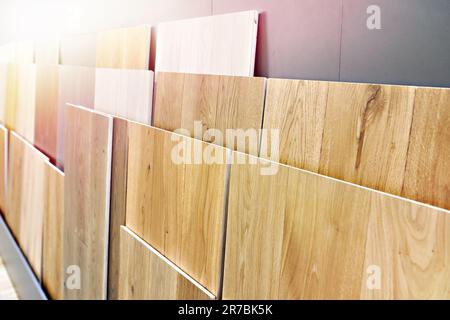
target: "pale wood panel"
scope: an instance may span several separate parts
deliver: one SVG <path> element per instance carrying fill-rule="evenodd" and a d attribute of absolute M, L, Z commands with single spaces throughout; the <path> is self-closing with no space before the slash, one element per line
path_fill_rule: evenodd
<path fill-rule="evenodd" d="M 59 83 L 58 87 L 59 91 L 58 109 L 57 150 L 57 161 L 58 167 L 63 168 L 64 166 L 64 110 L 67 103 L 83 106 L 87 108 L 94 108 L 95 92 L 95 69 L 93 68 L 76 66 L 59 66 Z"/>
<path fill-rule="evenodd" d="M 189 130 L 191 138 L 195 136 L 194 125 L 195 120 L 201 122 L 199 138 L 205 141 L 225 146 L 226 129 L 240 129 L 246 131 L 250 128 L 254 130 L 252 138 L 255 143 L 239 146 L 236 140 L 234 146 L 228 144 L 229 148 L 257 155 L 259 146 L 259 130 L 262 124 L 262 118 L 265 90 L 265 78 L 238 77 L 226 76 L 171 73 L 159 72 L 157 76 L 157 82 L 155 98 L 154 119 L 154 126 L 172 131 L 182 128 Z M 222 134 L 222 141 L 218 140 L 213 136 L 204 133 L 209 129 L 218 129 Z"/>
<path fill-rule="evenodd" d="M 2 125 L 0 125 L 0 208 L 1 212 L 5 213 L 7 209 L 7 182 L 8 160 L 8 130 Z"/>
<path fill-rule="evenodd" d="M 42 65 L 36 64 L 36 98 L 34 143 L 37 147 L 48 155 L 52 159 L 56 159 L 57 149 L 58 112 L 60 112 L 60 108 L 58 108 L 58 97 L 59 91 L 58 87 L 59 83 L 59 66 L 55 65 Z"/>
<path fill-rule="evenodd" d="M 33 64 L 35 61 L 35 46 L 34 41 L 21 41 L 15 43 L 14 54 L 14 62 L 18 64 Z"/>
<path fill-rule="evenodd" d="M 63 65 L 79 66 L 90 67 L 95 67 L 96 63 L 96 43 L 97 33 L 88 33 L 86 34 L 81 34 L 66 36 L 61 39 L 60 44 L 60 63 Z"/>
<path fill-rule="evenodd" d="M 232 165 L 231 172 L 223 298 L 228 299 L 354 299 L 367 298 L 366 282 L 369 276 L 366 272 L 368 265 L 378 265 L 382 271 L 382 287 L 373 297 L 405 299 L 424 297 L 448 298 L 450 294 L 449 244 L 450 212 L 298 169 L 280 165 L 276 175 L 261 175 L 261 169 L 270 164 L 264 161 L 256 165 Z"/>
<path fill-rule="evenodd" d="M 59 39 L 51 38 L 46 39 L 41 39 L 35 43 L 35 63 L 45 65 L 59 65 L 59 58 L 60 44 Z"/>
<path fill-rule="evenodd" d="M 227 149 L 158 129 L 129 122 L 128 184 L 127 184 L 126 225 L 157 250 L 191 276 L 211 292 L 217 296 L 220 269 L 224 213 L 226 164 Z M 194 162 L 203 153 L 212 153 L 222 158 L 221 164 L 210 164 Z M 178 152 L 192 156 L 193 165 L 172 160 L 172 155 Z M 180 149 L 174 149 L 176 145 Z"/>
<path fill-rule="evenodd" d="M 46 184 L 44 204 L 43 239 L 42 264 L 42 282 L 49 295 L 53 299 L 62 299 L 63 291 L 63 238 L 64 226 L 63 222 L 64 214 L 64 173 L 48 162 L 46 165 Z"/>
<path fill-rule="evenodd" d="M 97 113 L 89 109 L 67 105 L 65 111 L 65 167 L 64 190 L 64 232 L 63 267 L 65 271 L 70 265 L 78 265 L 81 271 L 81 290 L 75 290 L 65 287 L 63 297 L 67 299 L 106 299 L 107 266 L 110 193 L 112 131 L 113 122 L 111 117 Z"/>
<path fill-rule="evenodd" d="M 8 176 L 8 208 L 6 216 L 8 223 L 38 278 L 41 277 L 43 223 L 45 209 L 46 183 L 46 165 L 49 159 L 42 154 L 24 139 L 12 131 L 10 137 Z"/>
<path fill-rule="evenodd" d="M 8 76 L 8 64 L 6 63 L 1 63 L 0 61 L 0 123 L 5 124 L 6 122 L 6 108 L 7 96 Z"/>
<path fill-rule="evenodd" d="M 119 299 L 129 299 L 176 300 L 197 300 L 214 299 L 214 296 L 196 282 L 190 277 L 141 239 L 128 228 L 122 226 L 120 230 L 120 268 Z"/>
<path fill-rule="evenodd" d="M 245 76 L 253 76 L 254 71 L 257 29 L 258 25 L 258 13 L 254 11 L 241 12 L 168 22 L 158 24 L 158 30 L 156 50 L 155 72 L 177 72 Z"/>
<path fill-rule="evenodd" d="M 450 209 L 450 106 L 450 89 L 417 88 L 415 106 L 404 182 L 402 195 L 411 198 L 424 202 Z"/>
<path fill-rule="evenodd" d="M 127 180 L 128 164 L 128 121 L 120 118 L 113 118 L 112 164 L 111 173 L 111 198 L 110 219 L 109 242 L 108 280 L 108 299 L 119 299 L 118 285 L 121 277 L 119 270 L 120 262 L 120 227 L 126 223 Z"/>
<path fill-rule="evenodd" d="M 97 36 L 96 66 L 102 68 L 140 69 L 148 70 L 149 68 L 150 47 L 151 33 L 151 26 L 147 25 L 133 27 L 107 30 L 99 32 Z"/>
<path fill-rule="evenodd" d="M 95 109 L 112 115 L 151 125 L 153 90 L 153 72 L 145 70 L 121 70 L 115 69 L 97 68 L 95 80 L 95 102 L 94 107 Z"/>

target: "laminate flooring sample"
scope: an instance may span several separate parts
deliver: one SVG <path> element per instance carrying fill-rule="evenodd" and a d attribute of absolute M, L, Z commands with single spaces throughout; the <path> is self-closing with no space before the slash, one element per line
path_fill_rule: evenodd
<path fill-rule="evenodd" d="M 59 300 L 63 298 L 63 284 L 64 280 L 63 261 L 63 238 L 64 226 L 63 222 L 64 216 L 64 173 L 50 163 L 46 163 L 46 192 L 44 206 L 43 239 L 42 264 L 42 282 L 44 287 L 51 298 Z"/>
<path fill-rule="evenodd" d="M 126 226 L 215 295 L 217 295 L 219 285 L 223 231 L 228 150 L 214 145 L 159 129 L 129 122 L 128 178 L 127 187 Z M 214 155 L 208 158 L 208 154 Z"/>
<path fill-rule="evenodd" d="M 256 45 L 256 40 L 258 25 L 258 14 L 255 10 L 234 13 L 175 21 L 158 24 L 155 67 L 155 72 L 173 72 L 243 76 L 253 76 L 254 72 Z"/>
<path fill-rule="evenodd" d="M 159 72 L 157 76 L 154 113 L 154 125 L 165 130 L 174 131 L 178 129 L 187 129 L 191 136 L 209 142 L 228 147 L 235 150 L 257 155 L 260 141 L 259 131 L 262 124 L 265 90 L 265 78 L 242 77 L 173 73 Z M 235 139 L 230 143 L 226 138 L 226 129 L 239 129 L 245 131 L 252 129 L 247 136 L 243 136 L 242 143 Z M 221 139 L 209 134 L 207 129 L 218 129 L 221 133 Z M 195 132 L 195 122 L 200 122 L 199 133 Z"/>
<path fill-rule="evenodd" d="M 7 209 L 7 182 L 8 160 L 8 136 L 9 134 L 7 128 L 0 124 L 0 211 L 5 213 Z"/>
<path fill-rule="evenodd" d="M 450 212 L 313 173 L 280 164 L 275 175 L 261 175 L 261 169 L 270 165 L 265 159 L 258 164 L 233 164 L 231 168 L 223 295 L 224 299 L 396 299 L 448 299 L 450 295 Z M 373 285 L 380 286 L 378 290 L 373 290 Z M 248 162 L 251 156 L 246 156 Z"/>
<path fill-rule="evenodd" d="M 81 34 L 66 36 L 61 39 L 60 44 L 60 62 L 62 65 L 75 66 L 92 67 L 92 68 L 96 66 L 96 49 L 97 33 L 84 33 L 86 34 Z"/>
<path fill-rule="evenodd" d="M 450 113 L 450 89 L 426 88 L 417 88 L 416 95 L 414 113 L 407 159 L 405 176 L 402 194 L 404 196 L 434 205 L 450 209 Z"/>
<path fill-rule="evenodd" d="M 6 218 L 9 226 L 38 278 L 41 278 L 42 254 L 43 222 L 45 211 L 46 183 L 46 165 L 50 160 L 23 138 L 14 132 L 11 132 L 10 137 L 8 171 L 8 207 Z"/>
<path fill-rule="evenodd" d="M 36 95 L 34 145 L 47 154 L 51 159 L 55 160 L 57 156 L 57 141 L 58 119 L 59 118 L 58 113 L 62 110 L 58 107 L 59 91 L 59 65 L 44 65 L 36 64 Z"/>
<path fill-rule="evenodd" d="M 127 300 L 131 299 L 171 300 L 197 300 L 214 299 L 214 296 L 185 273 L 141 239 L 128 228 L 122 226 L 120 236 L 120 272 L 121 276 L 119 286 L 119 299 Z"/>
<path fill-rule="evenodd" d="M 103 68 L 139 69 L 149 70 L 150 45 L 151 35 L 151 26 L 145 25 L 133 27 L 107 30 L 98 32 L 97 37 L 96 67 Z"/>
<path fill-rule="evenodd" d="M 57 141 L 57 161 L 58 167 L 63 168 L 64 166 L 64 117 L 64 111 L 67 103 L 78 105 L 88 108 L 94 108 L 95 96 L 95 69 L 93 68 L 76 66 L 68 66 L 64 65 L 59 67 L 59 85 L 58 118 Z"/>
<path fill-rule="evenodd" d="M 96 68 L 95 99 L 94 107 L 96 110 L 120 117 L 150 125 L 151 121 L 153 92 L 153 72 L 146 70 L 130 70 L 116 69 Z"/>
<path fill-rule="evenodd" d="M 109 116 L 95 112 L 86 108 L 67 105 L 65 111 L 65 161 L 64 194 L 64 251 L 63 265 L 64 271 L 78 265 L 80 273 L 80 289 L 76 289 L 76 283 L 66 282 L 63 299 L 106 299 L 109 216 L 110 200 L 111 154 L 113 119 Z"/>

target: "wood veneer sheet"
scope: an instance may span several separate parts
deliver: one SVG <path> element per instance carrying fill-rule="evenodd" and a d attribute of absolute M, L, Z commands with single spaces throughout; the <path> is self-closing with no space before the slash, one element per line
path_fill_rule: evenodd
<path fill-rule="evenodd" d="M 273 164 L 261 159 L 260 164 L 232 165 L 231 170 L 229 198 L 223 297 L 227 299 L 361 299 L 448 299 L 450 292 L 450 212 L 426 205 L 284 165 L 279 165 L 276 175 L 261 175 L 261 168 Z"/>
<path fill-rule="evenodd" d="M 158 24 L 156 52 L 155 72 L 176 72 L 244 76 L 253 76 L 254 70 L 258 21 L 258 13 L 254 10 L 234 13 L 175 21 Z"/>
<path fill-rule="evenodd" d="M 7 209 L 7 182 L 8 160 L 8 136 L 9 134 L 7 128 L 0 124 L 0 209 L 2 213 L 5 213 Z"/>
<path fill-rule="evenodd" d="M 242 77 L 171 73 L 159 72 L 157 76 L 154 113 L 154 126 L 171 131 L 182 128 L 188 130 L 191 136 L 236 150 L 256 155 L 258 151 L 260 138 L 259 131 L 262 125 L 262 119 L 265 90 L 265 78 Z M 234 138 L 232 142 L 226 139 L 226 129 L 237 129 L 245 131 L 252 129 L 248 139 L 242 146 Z M 220 140 L 213 135 L 208 134 L 207 129 L 219 129 L 222 136 Z M 200 130 L 196 130 L 196 122 Z M 252 139 L 253 143 L 247 143 Z"/>
<path fill-rule="evenodd" d="M 95 101 L 94 107 L 96 110 L 120 117 L 150 125 L 151 121 L 153 92 L 153 72 L 146 70 L 120 70 L 116 69 L 96 68 Z"/>
<path fill-rule="evenodd" d="M 128 172 L 126 215 L 126 226 L 215 295 L 217 295 L 219 286 L 225 201 L 225 188 L 227 173 L 228 150 L 214 145 L 159 129 L 129 122 L 129 135 Z M 211 159 L 208 154 L 215 155 L 215 161 L 205 162 Z"/>
<path fill-rule="evenodd" d="M 64 189 L 64 249 L 63 268 L 72 272 L 79 272 L 80 280 L 79 284 L 74 277 L 71 282 L 66 278 L 63 299 L 105 299 L 107 283 L 108 238 L 109 222 L 111 164 L 113 121 L 112 117 L 98 113 L 90 109 L 67 105 L 65 111 L 65 166 Z"/>
<path fill-rule="evenodd" d="M 7 96 L 8 76 L 8 64 L 6 63 L 1 63 L 0 61 L 0 123 L 5 124 L 6 122 L 6 108 Z"/>
<path fill-rule="evenodd" d="M 149 70 L 150 45 L 151 33 L 151 26 L 147 25 L 133 27 L 107 30 L 98 32 L 97 39 L 96 66 L 102 68 L 142 69 Z"/>
<path fill-rule="evenodd" d="M 130 299 L 175 300 L 196 300 L 215 299 L 214 295 L 209 292 L 188 275 L 140 238 L 125 226 L 121 226 L 120 237 L 121 244 L 120 251 L 120 272 L 121 276 L 119 284 L 119 299 Z"/>

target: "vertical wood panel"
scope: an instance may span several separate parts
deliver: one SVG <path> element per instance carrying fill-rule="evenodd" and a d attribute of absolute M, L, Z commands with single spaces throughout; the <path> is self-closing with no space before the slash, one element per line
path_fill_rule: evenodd
<path fill-rule="evenodd" d="M 6 214 L 7 206 L 7 183 L 8 161 L 8 136 L 9 134 L 7 128 L 0 124 L 0 209 L 3 214 Z"/>

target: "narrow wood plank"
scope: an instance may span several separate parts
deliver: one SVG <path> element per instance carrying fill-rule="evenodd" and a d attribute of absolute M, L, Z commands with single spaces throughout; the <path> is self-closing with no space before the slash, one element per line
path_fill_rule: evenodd
<path fill-rule="evenodd" d="M 48 162 L 46 165 L 46 183 L 44 203 L 43 241 L 42 260 L 42 283 L 50 298 L 60 300 L 63 296 L 63 284 L 64 280 L 63 265 L 63 238 L 64 226 L 63 222 L 64 216 L 64 173 Z"/>
<path fill-rule="evenodd" d="M 151 125 L 153 90 L 153 72 L 145 70 L 122 70 L 101 68 L 97 68 L 95 80 L 95 102 L 94 107 L 95 109 L 112 115 Z"/>
<path fill-rule="evenodd" d="M 7 183 L 8 161 L 8 136 L 9 134 L 7 128 L 0 124 L 0 212 L 5 213 L 7 209 L 7 195 L 8 197 L 7 188 Z"/>
<path fill-rule="evenodd" d="M 133 299 L 172 300 L 197 300 L 214 299 L 214 296 L 196 282 L 189 276 L 141 239 L 128 228 L 122 226 L 120 230 L 120 272 L 121 276 L 119 284 L 119 299 Z"/>
<path fill-rule="evenodd" d="M 156 50 L 155 72 L 174 72 L 246 76 L 253 76 L 254 70 L 258 21 L 258 13 L 254 11 L 241 12 L 168 22 L 158 24 L 158 30 Z"/>
<path fill-rule="evenodd" d="M 58 87 L 59 83 L 59 66 L 55 65 L 42 65 L 36 64 L 36 99 L 34 135 L 34 144 L 54 161 L 57 155 L 57 142 L 58 116 L 58 112 L 61 110 L 58 107 L 59 91 Z"/>
<path fill-rule="evenodd" d="M 219 285 L 225 198 L 225 188 L 227 149 L 162 130 L 129 122 L 129 141 L 126 225 L 145 241 L 199 282 L 203 286 L 216 296 Z M 203 153 L 215 154 L 221 161 L 207 163 L 194 161 L 194 157 L 202 157 Z M 187 164 L 173 155 L 183 153 L 192 158 L 192 164 Z"/>
<path fill-rule="evenodd" d="M 7 110 L 6 106 L 7 98 L 8 76 L 8 64 L 6 63 L 1 63 L 0 61 L 0 123 L 5 124 L 6 122 L 6 110 Z"/>
<path fill-rule="evenodd" d="M 404 196 L 448 209 L 450 209 L 450 160 L 449 156 L 450 152 L 450 89 L 417 88 L 411 135 L 406 166 L 406 170 L 402 194 Z"/>
<path fill-rule="evenodd" d="M 229 148 L 257 155 L 260 141 L 259 130 L 262 124 L 262 118 L 265 90 L 265 78 L 258 78 L 192 74 L 172 73 L 159 72 L 157 76 L 157 83 L 155 97 L 154 126 L 171 131 L 182 128 L 189 130 L 191 138 L 195 136 L 195 122 L 202 122 L 197 138 L 220 145 L 226 146 L 226 129 L 252 130 L 245 145 L 239 146 L 238 141 L 233 141 L 234 145 L 228 144 Z M 223 139 L 219 139 L 205 132 L 209 129 L 219 129 Z M 254 143 L 247 143 L 251 138 Z"/>
<path fill-rule="evenodd" d="M 127 180 L 128 164 L 128 121 L 120 118 L 113 118 L 112 164 L 111 173 L 111 198 L 110 219 L 109 242 L 108 281 L 108 299 L 114 300 L 119 298 L 119 293 L 118 288 L 119 282 L 122 276 L 119 270 L 120 262 L 120 227 L 126 223 Z"/>
<path fill-rule="evenodd" d="M 39 65 L 58 65 L 59 63 L 60 42 L 59 39 L 53 38 L 49 38 L 45 39 L 41 39 L 35 43 L 35 63 Z"/>
<path fill-rule="evenodd" d="M 291 167 L 279 165 L 277 175 L 261 175 L 261 168 L 276 164 L 262 161 L 258 164 L 232 165 L 231 171 L 223 298 L 228 299 L 351 299 L 370 298 L 366 284 L 370 279 L 368 267 L 374 265 L 380 267 L 382 287 L 371 297 L 404 299 L 423 298 L 436 298 L 447 299 L 450 295 L 450 244 L 450 212 Z M 252 157 L 246 156 L 247 162 Z"/>
<path fill-rule="evenodd" d="M 60 44 L 60 63 L 63 65 L 71 66 L 96 67 L 96 45 L 97 33 L 84 33 L 86 34 L 81 34 L 66 36 L 61 39 Z"/>
<path fill-rule="evenodd" d="M 64 193 L 64 250 L 63 266 L 64 270 L 71 266 L 79 266 L 81 273 L 81 289 L 75 289 L 65 286 L 63 299 L 106 299 L 108 240 L 110 196 L 111 160 L 112 130 L 113 123 L 111 117 L 97 113 L 89 109 L 67 105 L 65 111 L 65 164 Z"/>
<path fill-rule="evenodd" d="M 6 217 L 8 223 L 21 248 L 24 252 L 38 278 L 41 278 L 42 254 L 42 239 L 43 221 L 45 209 L 46 181 L 46 165 L 49 159 L 42 154 L 24 139 L 14 132 L 11 132 L 10 137 L 8 176 L 8 207 Z"/>
<path fill-rule="evenodd" d="M 64 110 L 67 103 L 83 106 L 87 108 L 94 108 L 95 92 L 95 69 L 93 68 L 76 66 L 59 66 L 59 86 L 58 118 L 57 141 L 57 166 L 64 169 Z"/>
<path fill-rule="evenodd" d="M 107 30 L 99 32 L 97 38 L 96 67 L 105 68 L 138 69 L 148 70 L 149 68 L 151 26 L 147 25 L 133 27 Z"/>

